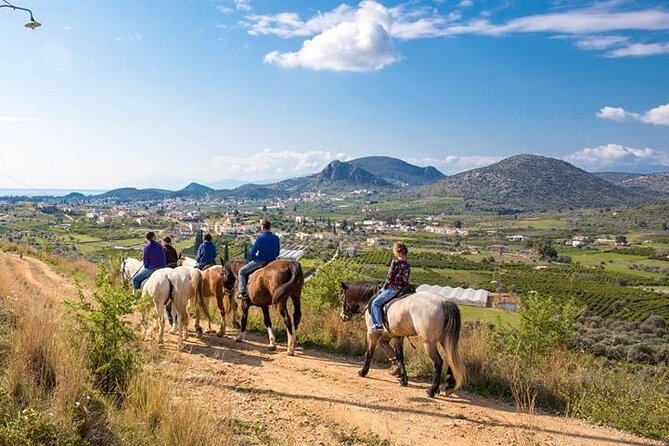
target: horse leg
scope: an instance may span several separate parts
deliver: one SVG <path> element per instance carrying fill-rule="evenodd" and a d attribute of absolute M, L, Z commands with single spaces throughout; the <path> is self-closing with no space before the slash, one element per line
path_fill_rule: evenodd
<path fill-rule="evenodd" d="M 436 343 L 429 343 L 425 342 L 424 345 L 425 350 L 431 359 L 433 363 L 434 367 L 434 372 L 432 385 L 427 391 L 428 396 L 432 398 L 433 397 L 440 392 L 439 387 L 441 382 L 441 378 L 443 365 L 443 361 L 440 355 Z"/>
<path fill-rule="evenodd" d="M 367 348 L 365 353 L 365 357 L 363 367 L 358 373 L 359 377 L 364 377 L 368 374 L 372 358 L 378 342 L 380 337 L 377 333 L 370 333 L 368 330 L 367 339 Z"/>
<path fill-rule="evenodd" d="M 245 302 L 243 302 L 242 305 L 242 315 L 241 324 L 238 336 L 236 337 L 236 341 L 241 343 L 244 339 L 246 334 L 246 328 L 248 320 L 249 305 Z"/>
<path fill-rule="evenodd" d="M 158 318 L 157 317 L 158 331 L 159 331 L 158 336 L 158 343 L 161 344 L 164 342 L 165 320 L 165 317 L 163 313 L 164 311 L 164 306 L 159 304 L 160 305 L 156 305 L 157 314 Z"/>
<path fill-rule="evenodd" d="M 275 335 L 272 328 L 272 324 L 270 316 L 269 306 L 263 306 L 262 308 L 264 323 L 267 329 L 269 338 L 269 343 L 268 347 L 273 350 L 277 348 Z"/>
<path fill-rule="evenodd" d="M 291 298 L 293 306 L 294 312 L 293 317 L 294 327 L 295 331 L 296 331 L 301 321 L 301 315 L 302 317 L 301 308 L 301 296 L 299 295 L 292 295 Z"/>
<path fill-rule="evenodd" d="M 221 320 L 221 325 L 219 330 L 217 334 L 218 337 L 224 337 L 226 330 L 226 311 L 224 305 L 223 299 L 225 294 L 217 290 L 216 295 L 216 304 L 220 314 Z"/>
<path fill-rule="evenodd" d="M 211 320 L 212 319 L 208 318 L 207 323 L 208 323 L 208 327 L 207 332 L 209 334 L 214 332 L 214 330 L 212 328 Z M 206 298 L 207 308 L 208 313 L 211 314 L 209 307 L 210 307 L 210 303 L 211 299 L 210 298 Z M 218 296 L 217 299 L 218 301 Z"/>
<path fill-rule="evenodd" d="M 397 361 L 393 369 L 391 374 L 400 378 L 400 383 L 404 386 L 408 385 L 408 376 L 405 367 L 404 351 L 403 346 L 404 337 L 398 337 L 394 339 L 394 348 Z"/>
<path fill-rule="evenodd" d="M 287 353 L 291 356 L 294 355 L 295 349 L 295 332 L 294 328 L 293 323 L 288 312 L 286 302 L 280 302 L 279 305 L 279 312 L 283 319 L 286 326 L 288 338 L 288 349 Z"/>
<path fill-rule="evenodd" d="M 203 330 L 200 324 L 200 310 L 198 305 L 195 305 L 195 325 L 196 337 L 201 338 L 203 334 Z"/>
<path fill-rule="evenodd" d="M 407 385 L 403 379 L 403 375 L 401 371 L 401 361 L 396 348 L 391 347 L 390 342 L 397 343 L 392 339 L 390 339 L 382 335 L 379 339 L 379 345 L 392 364 L 391 375 L 400 377 L 400 383 L 403 385 Z"/>
<path fill-rule="evenodd" d="M 450 365 L 448 365 L 447 369 L 445 382 L 444 387 L 444 395 L 447 396 L 451 394 L 455 390 L 456 386 L 456 380 L 455 380 L 453 372 Z"/>
<path fill-rule="evenodd" d="M 177 322 L 178 326 L 179 336 L 178 350 L 182 350 L 184 347 L 184 343 L 188 336 L 188 301 L 179 303 L 177 310 Z M 174 305 L 176 308 L 177 304 Z"/>

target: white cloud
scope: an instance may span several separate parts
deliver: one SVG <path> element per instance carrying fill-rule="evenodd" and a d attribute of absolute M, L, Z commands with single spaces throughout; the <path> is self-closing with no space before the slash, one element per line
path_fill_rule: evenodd
<path fill-rule="evenodd" d="M 648 124 L 661 125 L 665 125 L 669 126 L 669 104 L 665 104 L 654 108 L 642 114 L 627 111 L 623 108 L 618 107 L 618 108 L 607 106 L 603 107 L 597 114 L 597 117 L 603 119 L 614 120 L 619 122 L 630 121 L 637 121 Z"/>
<path fill-rule="evenodd" d="M 43 121 L 39 118 L 27 117 L 5 116 L 0 116 L 0 124 L 6 124 L 25 123 L 29 123 L 40 122 Z"/>
<path fill-rule="evenodd" d="M 218 156 L 213 159 L 217 174 L 220 178 L 235 178 L 253 181 L 292 177 L 306 175 L 316 172 L 335 159 L 344 160 L 350 159 L 346 154 L 323 151 L 308 151 L 304 152 L 286 151 L 278 151 L 266 149 L 258 153 L 246 157 L 226 156 Z"/>
<path fill-rule="evenodd" d="M 276 51 L 270 53 L 265 56 L 265 63 L 278 65 L 287 68 L 301 67 L 317 70 L 348 71 L 357 72 L 373 71 L 378 70 L 399 60 L 399 55 L 395 52 L 390 32 L 390 15 L 387 9 L 380 4 L 370 1 L 364 1 L 355 13 L 352 19 L 341 22 L 310 39 L 303 42 L 301 49 L 296 52 L 280 53 Z"/>
<path fill-rule="evenodd" d="M 462 0 L 451 13 L 443 13 L 435 7 L 418 6 L 412 2 L 389 8 L 374 0 L 364 0 L 355 8 L 344 3 L 327 12 L 319 12 L 305 21 L 296 12 L 284 12 L 272 15 L 249 14 L 243 24 L 251 35 L 269 35 L 284 38 L 308 38 L 298 51 L 283 53 L 274 50 L 265 56 L 265 62 L 291 68 L 296 67 L 342 71 L 374 71 L 398 61 L 399 57 L 394 49 L 394 40 L 406 40 L 475 34 L 494 37 L 517 33 L 544 33 L 570 36 L 579 49 L 595 51 L 606 51 L 606 57 L 635 57 L 669 53 L 669 43 L 634 43 L 629 36 L 620 35 L 625 32 L 669 31 L 669 12 L 659 8 L 633 10 L 621 8 L 621 2 L 615 1 L 600 3 L 588 7 L 513 18 L 505 22 L 495 23 L 483 14 L 468 20 L 462 19 L 463 10 L 472 4 L 472 0 Z"/>
<path fill-rule="evenodd" d="M 584 148 L 564 158 L 566 160 L 586 169 L 593 170 L 604 169 L 611 166 L 621 167 L 622 166 L 627 166 L 631 167 L 639 165 L 662 165 L 669 166 L 669 153 L 664 152 L 648 148 L 637 148 L 627 147 L 617 144 L 607 144 L 593 148 Z"/>
<path fill-rule="evenodd" d="M 665 54 L 669 54 L 669 42 L 663 42 L 661 43 L 634 43 L 614 49 L 606 53 L 606 56 L 611 58 L 632 57 L 639 57 Z"/>
<path fill-rule="evenodd" d="M 486 166 L 499 161 L 504 158 L 500 156 L 469 156 L 449 155 L 442 158 L 430 158 L 412 159 L 406 160 L 410 163 L 422 166 L 430 165 L 449 175 L 460 172 Z"/>
<path fill-rule="evenodd" d="M 250 0 L 232 0 L 232 4 L 233 3 L 236 10 L 241 11 L 251 11 L 252 9 Z"/>

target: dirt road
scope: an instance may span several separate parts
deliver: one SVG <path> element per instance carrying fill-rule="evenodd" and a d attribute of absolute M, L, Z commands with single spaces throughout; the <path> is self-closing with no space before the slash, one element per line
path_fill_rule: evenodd
<path fill-rule="evenodd" d="M 386 370 L 372 368 L 368 378 L 359 378 L 356 373 L 360 365 L 358 360 L 299 347 L 295 357 L 286 356 L 284 345 L 274 352 L 266 347 L 266 336 L 251 336 L 246 343 L 235 343 L 230 332 L 226 338 L 217 338 L 212 334 L 200 339 L 190 336 L 185 352 L 176 352 L 176 336 L 167 335 L 165 344 L 158 350 L 151 345 L 156 361 L 151 367 L 173 383 L 175 397 L 193 400 L 221 419 L 234 419 L 235 436 L 233 444 L 356 445 L 644 445 L 660 444 L 611 429 L 568 418 L 517 413 L 512 405 L 466 392 L 458 392 L 454 397 L 429 399 L 425 396 L 426 383 L 412 381 L 408 387 L 402 389 Z M 0 254 L 0 267 L 25 276 L 25 281 L 35 286 L 72 286 L 41 261 Z"/>

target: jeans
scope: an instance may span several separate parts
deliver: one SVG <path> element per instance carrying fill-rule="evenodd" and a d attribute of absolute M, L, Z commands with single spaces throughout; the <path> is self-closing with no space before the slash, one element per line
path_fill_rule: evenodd
<path fill-rule="evenodd" d="M 140 289 L 141 285 L 141 283 L 151 275 L 155 270 L 156 269 L 151 269 L 143 267 L 132 279 L 133 288 L 136 290 Z"/>
<path fill-rule="evenodd" d="M 240 268 L 238 275 L 239 275 L 239 291 L 241 295 L 247 293 L 248 281 L 250 275 L 255 271 L 261 268 L 264 262 L 250 261 L 246 265 Z"/>
<path fill-rule="evenodd" d="M 388 288 L 381 291 L 373 300 L 371 304 L 371 313 L 372 319 L 374 326 L 378 328 L 382 328 L 383 314 L 382 314 L 384 305 L 390 301 L 395 294 L 396 296 L 397 290 L 390 288 Z"/>

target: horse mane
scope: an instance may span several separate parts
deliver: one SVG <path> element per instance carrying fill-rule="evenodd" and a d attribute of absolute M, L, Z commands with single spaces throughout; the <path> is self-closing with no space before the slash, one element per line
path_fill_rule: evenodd
<path fill-rule="evenodd" d="M 346 287 L 345 289 L 346 295 L 352 302 L 350 303 L 367 304 L 372 297 L 379 291 L 381 285 L 377 282 L 367 281 L 357 281 L 355 282 L 349 282 L 345 283 Z"/>

